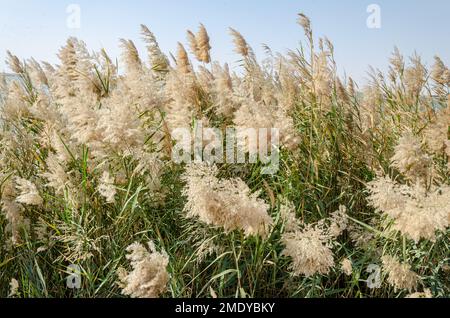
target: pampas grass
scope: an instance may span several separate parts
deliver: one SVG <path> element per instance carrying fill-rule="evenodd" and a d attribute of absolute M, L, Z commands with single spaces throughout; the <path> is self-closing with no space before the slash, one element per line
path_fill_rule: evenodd
<path fill-rule="evenodd" d="M 261 64 L 243 34 L 230 28 L 234 51 L 241 56 L 241 70 L 213 60 L 208 29 L 201 24 L 197 33 L 188 31 L 187 43 L 179 43 L 175 56 L 163 54 L 151 29 L 143 25 L 140 32 L 148 50 L 144 59 L 132 40 L 121 39 L 122 56 L 117 63 L 103 50 L 93 53 L 78 39 L 70 37 L 59 53 L 59 65 L 19 58 L 9 51 L 7 63 L 18 79 L 11 81 L 0 80 L 1 128 L 0 141 L 0 296 L 23 297 L 449 297 L 450 146 L 449 69 L 438 56 L 430 69 L 416 55 L 407 59 L 395 48 L 387 75 L 372 69 L 370 81 L 364 85 L 337 74 L 333 43 L 326 38 L 315 40 L 311 19 L 300 13 L 298 22 L 305 32 L 300 47 L 285 54 L 275 53 L 266 46 L 267 58 Z M 194 131 L 201 120 L 203 126 L 224 131 L 228 127 L 280 129 L 280 168 L 274 175 L 261 174 L 264 164 L 177 164 L 169 158 L 175 146 L 170 134 L 178 127 Z M 70 264 L 80 267 L 81 289 L 70 289 L 64 284 Z M 380 288 L 371 289 L 366 282 L 370 265 L 381 268 Z"/>

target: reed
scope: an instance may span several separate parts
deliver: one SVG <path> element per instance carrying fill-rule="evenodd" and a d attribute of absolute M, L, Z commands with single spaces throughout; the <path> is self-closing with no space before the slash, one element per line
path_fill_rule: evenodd
<path fill-rule="evenodd" d="M 243 35 L 230 28 L 236 52 L 241 56 L 242 70 L 236 73 L 211 58 L 210 37 L 202 24 L 197 34 L 188 31 L 188 46 L 198 64 L 192 62 L 182 42 L 172 60 L 163 53 L 150 29 L 141 25 L 142 36 L 147 46 L 147 59 L 141 57 L 132 40 L 121 39 L 123 74 L 105 51 L 90 53 L 83 41 L 71 37 L 60 51 L 58 66 L 32 59 L 21 60 L 8 51 L 8 65 L 20 80 L 0 81 L 1 94 L 0 173 L 0 296 L 21 297 L 406 297 L 450 297 L 449 238 L 450 204 L 450 122 L 450 69 L 437 57 L 429 70 L 416 55 L 407 62 L 396 48 L 387 75 L 373 69 L 370 83 L 360 88 L 352 79 L 337 76 L 333 45 L 327 38 L 315 41 L 311 20 L 301 13 L 298 22 L 306 33 L 300 48 L 284 54 L 269 52 L 266 62 L 260 63 Z M 200 120 L 205 128 L 280 128 L 280 169 L 273 175 L 261 174 L 264 164 L 177 164 L 170 159 L 174 144 L 170 134 L 177 128 L 194 130 Z M 69 264 L 81 268 L 81 289 L 70 289 L 65 285 Z M 366 282 L 369 265 L 380 266 L 380 286 L 371 289 Z"/>

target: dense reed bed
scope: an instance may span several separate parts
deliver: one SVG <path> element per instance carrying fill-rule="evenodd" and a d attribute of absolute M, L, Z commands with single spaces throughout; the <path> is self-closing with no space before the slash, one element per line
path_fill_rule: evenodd
<path fill-rule="evenodd" d="M 175 56 L 164 55 L 151 31 L 142 25 L 142 37 L 148 47 L 147 58 L 141 57 L 132 40 L 120 40 L 124 55 L 116 62 L 104 50 L 91 53 L 83 42 L 71 37 L 59 53 L 59 65 L 21 59 L 8 52 L 8 66 L 21 80 L 0 83 L 1 127 L 0 296 L 21 297 L 449 297 L 450 293 L 449 238 L 450 204 L 450 100 L 449 95 L 450 71 L 438 57 L 428 69 L 417 55 L 407 60 L 395 49 L 387 75 L 372 69 L 370 82 L 360 88 L 351 78 L 338 77 L 333 45 L 327 38 L 316 40 L 309 19 L 300 13 L 298 22 L 305 32 L 302 46 L 283 55 L 266 48 L 267 55 L 260 63 L 249 44 L 237 30 L 229 29 L 236 51 L 241 56 L 236 72 L 212 59 L 207 29 L 201 24 L 197 33 L 187 32 L 188 50 L 180 42 Z M 179 164 L 170 159 L 174 146 L 172 132 L 178 127 L 194 128 L 200 120 L 204 127 L 278 128 L 280 132 L 279 168 L 275 174 L 261 174 L 262 164 L 195 163 Z M 70 264 L 80 266 L 80 289 L 66 287 Z"/>

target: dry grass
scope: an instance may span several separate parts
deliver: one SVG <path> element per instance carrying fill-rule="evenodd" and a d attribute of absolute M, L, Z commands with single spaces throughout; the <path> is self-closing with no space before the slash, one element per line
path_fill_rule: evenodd
<path fill-rule="evenodd" d="M 450 71 L 439 58 L 429 71 L 415 55 L 408 64 L 396 49 L 387 75 L 373 70 L 371 83 L 360 89 L 351 78 L 338 78 L 331 41 L 322 38 L 316 42 L 309 19 L 301 14 L 298 22 L 305 30 L 305 45 L 284 55 L 270 53 L 261 65 L 242 34 L 231 28 L 236 52 L 241 55 L 242 72 L 236 74 L 212 59 L 207 29 L 201 24 L 198 33 L 188 32 L 188 45 L 200 65 L 193 63 L 182 43 L 171 60 L 161 52 L 154 34 L 144 25 L 141 32 L 148 49 L 148 62 L 141 58 L 132 40 L 121 40 L 123 55 L 120 63 L 123 73 L 104 50 L 91 54 L 81 40 L 70 38 L 59 53 L 59 66 L 19 59 L 9 52 L 8 64 L 21 80 L 0 83 L 1 133 L 0 296 L 29 297 L 205 297 L 212 295 L 223 297 L 403 297 L 414 291 L 413 297 L 449 297 L 450 145 Z M 171 132 L 178 127 L 193 128 L 200 119 L 205 127 L 281 128 L 280 170 L 274 175 L 261 175 L 262 164 L 218 164 L 214 167 L 177 165 L 169 159 L 173 147 Z M 82 278 L 81 289 L 66 289 L 67 266 L 80 265 Z M 370 263 L 382 267 L 381 287 L 370 290 L 365 281 Z"/>

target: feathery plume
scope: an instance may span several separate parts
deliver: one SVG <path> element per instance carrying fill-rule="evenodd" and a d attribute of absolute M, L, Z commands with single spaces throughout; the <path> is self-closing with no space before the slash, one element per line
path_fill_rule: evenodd
<path fill-rule="evenodd" d="M 348 258 L 344 258 L 341 262 L 341 269 L 344 273 L 345 275 L 350 276 L 351 276 L 353 271 L 352 267 L 352 263 Z"/>
<path fill-rule="evenodd" d="M 16 201 L 23 204 L 30 205 L 38 206 L 42 205 L 43 201 L 35 185 L 29 181 L 28 180 L 17 177 L 15 180 L 17 189 L 20 191 L 20 194 L 17 196 Z"/>
<path fill-rule="evenodd" d="M 115 201 L 116 189 L 114 185 L 114 178 L 110 175 L 108 171 L 104 171 L 100 180 L 100 185 L 99 183 L 98 189 L 99 193 L 105 198 L 108 203 L 114 203 Z"/>
<path fill-rule="evenodd" d="M 210 55 L 211 46 L 210 45 L 210 39 L 206 29 L 203 24 L 200 24 L 200 27 L 198 32 L 196 36 L 197 49 L 198 49 L 197 59 L 202 62 L 206 63 L 210 63 L 211 60 Z"/>
<path fill-rule="evenodd" d="M 348 225 L 348 220 L 347 209 L 345 206 L 341 205 L 340 207 L 339 205 L 339 210 L 332 213 L 329 219 L 330 221 L 329 231 L 330 233 L 333 237 L 337 237 L 339 236 L 347 229 Z"/>
<path fill-rule="evenodd" d="M 7 51 L 7 58 L 6 63 L 14 73 L 18 74 L 22 74 L 25 73 L 24 67 L 17 56 L 13 55 L 10 51 Z"/>
<path fill-rule="evenodd" d="M 424 131 L 424 135 L 427 147 L 432 152 L 437 155 L 442 155 L 445 150 L 450 151 L 450 149 L 447 145 L 450 140 L 450 129 L 449 131 L 450 123 L 450 105 L 436 112 L 436 116 L 432 120 L 428 127 Z"/>
<path fill-rule="evenodd" d="M 402 77 L 403 75 L 405 66 L 404 59 L 399 50 L 396 46 L 392 55 L 390 59 L 390 64 L 391 64 L 389 72 L 389 75 L 392 81 L 395 81 L 397 77 Z"/>
<path fill-rule="evenodd" d="M 405 69 L 404 76 L 404 80 L 407 92 L 410 97 L 415 98 L 419 96 L 421 92 L 424 87 L 426 80 L 427 73 L 425 68 L 421 61 L 420 56 L 414 55 L 411 59 L 412 66 Z"/>
<path fill-rule="evenodd" d="M 405 298 L 433 298 L 430 288 L 429 290 L 428 288 L 423 291 L 425 292 L 418 292 L 407 295 Z"/>
<path fill-rule="evenodd" d="M 338 98 L 344 102 L 344 103 L 348 103 L 350 101 L 349 96 L 346 89 L 339 78 L 336 78 L 335 83 L 336 91 Z"/>
<path fill-rule="evenodd" d="M 417 242 L 421 239 L 435 240 L 436 231 L 444 231 L 449 226 L 450 204 L 450 187 L 443 185 L 438 188 L 433 186 L 428 192 L 422 185 L 418 184 L 412 187 L 405 185 L 399 185 L 388 177 L 379 178 L 369 183 L 368 186 L 370 192 L 369 203 L 379 211 L 381 211 L 394 221 L 393 228 L 399 231 L 411 239 Z"/>
<path fill-rule="evenodd" d="M 283 251 L 283 255 L 289 256 L 292 260 L 290 267 L 295 276 L 304 275 L 308 277 L 318 273 L 323 274 L 327 274 L 334 265 L 334 259 L 328 237 L 321 228 L 317 226 L 308 225 L 302 230 L 298 230 L 294 232 L 288 232 L 283 234 L 282 238 L 285 248 Z"/>
<path fill-rule="evenodd" d="M 311 20 L 304 14 L 303 13 L 299 13 L 298 15 L 298 19 L 297 21 L 300 26 L 304 29 L 305 34 L 310 42 L 311 44 L 313 40 L 312 38 Z"/>
<path fill-rule="evenodd" d="M 212 92 L 215 98 L 216 102 L 216 110 L 218 113 L 228 117 L 231 116 L 237 107 L 237 103 L 234 97 L 233 86 L 232 79 L 230 74 L 228 65 L 226 64 L 222 67 L 217 63 L 213 63 L 213 76 L 214 76 Z"/>
<path fill-rule="evenodd" d="M 264 105 L 263 103 L 257 103 L 246 98 L 239 109 L 234 114 L 234 119 L 233 121 L 237 128 L 243 129 L 250 128 L 265 128 L 269 130 L 272 128 L 278 129 L 282 145 L 291 150 L 296 149 L 299 143 L 299 138 L 295 129 L 293 120 L 282 107 L 278 107 L 272 104 L 268 105 Z M 267 143 L 271 144 L 272 142 L 269 138 Z M 245 144 L 240 147 L 246 147 L 249 145 Z"/>
<path fill-rule="evenodd" d="M 152 67 L 152 69 L 158 72 L 167 72 L 169 68 L 169 62 L 167 58 L 161 50 L 154 34 L 149 30 L 147 26 L 141 24 L 141 33 L 146 44 L 147 44 L 147 48 Z"/>
<path fill-rule="evenodd" d="M 2 210 L 8 223 L 6 230 L 10 232 L 12 236 L 12 240 L 13 244 L 19 244 L 21 240 L 20 235 L 20 231 L 26 224 L 25 220 L 22 214 L 23 209 L 21 205 L 16 202 L 17 194 L 14 185 L 13 180 L 9 179 L 4 182 L 2 191 L 1 195 L 1 200 Z"/>
<path fill-rule="evenodd" d="M 183 193 L 189 199 L 185 207 L 188 217 L 197 217 L 203 222 L 210 225 L 222 227 L 227 232 L 242 229 L 247 236 L 254 235 L 266 236 L 268 233 L 272 224 L 272 220 L 267 212 L 268 206 L 265 202 L 258 198 L 258 193 L 251 194 L 249 188 L 241 179 L 221 180 L 216 177 L 217 171 L 217 167 L 204 164 L 192 164 L 187 166 L 183 179 L 187 183 Z"/>
<path fill-rule="evenodd" d="M 192 31 L 188 30 L 187 33 L 187 39 L 192 53 L 192 55 L 193 53 L 200 62 L 200 58 L 198 57 L 199 51 L 199 50 L 196 37 L 194 33 Z"/>
<path fill-rule="evenodd" d="M 305 224 L 286 228 L 287 231 L 282 235 L 282 240 L 285 246 L 282 254 L 291 257 L 292 263 L 290 267 L 295 276 L 301 275 L 310 276 L 318 273 L 323 274 L 327 274 L 334 265 L 334 257 L 332 249 L 335 244 L 335 240 L 347 227 L 346 207 L 340 206 L 339 210 L 335 212 L 328 218 L 323 219 L 313 224 Z M 288 217 L 292 220 L 292 215 Z"/>
<path fill-rule="evenodd" d="M 122 40 L 120 40 L 123 51 L 122 57 L 126 66 L 127 72 L 131 75 L 135 75 L 139 74 L 142 70 L 142 62 L 139 56 L 138 50 L 132 40 L 120 39 Z"/>
<path fill-rule="evenodd" d="M 352 78 L 350 77 L 349 76 L 348 81 L 347 89 L 350 97 L 355 97 L 355 84 Z"/>
<path fill-rule="evenodd" d="M 145 246 L 139 243 L 134 243 L 127 247 L 128 254 L 126 257 L 131 263 L 133 269 L 129 274 L 119 270 L 119 277 L 120 283 L 123 287 L 122 294 L 130 296 L 134 298 L 156 298 L 166 291 L 169 280 L 169 275 L 167 271 L 167 267 L 169 263 L 168 255 L 164 251 L 161 253 L 157 252 L 153 242 L 148 242 L 149 250 L 146 249 Z"/>
<path fill-rule="evenodd" d="M 248 57 L 251 51 L 251 49 L 244 38 L 239 32 L 232 28 L 230 28 L 230 32 L 233 38 L 233 42 L 235 46 L 235 52 L 240 55 L 244 57 Z"/>
<path fill-rule="evenodd" d="M 57 155 L 51 154 L 46 158 L 47 171 L 42 174 L 42 178 L 43 177 L 49 181 L 45 186 L 52 187 L 56 192 L 56 193 L 60 194 L 64 193 L 64 190 L 69 183 L 70 183 L 70 179 L 68 173 L 66 173 L 65 168 L 60 162 Z"/>
<path fill-rule="evenodd" d="M 436 89 L 438 94 L 445 94 L 445 85 L 448 85 L 448 69 L 445 65 L 443 61 L 437 56 L 434 57 L 435 62 L 433 65 L 431 72 L 431 78 L 435 81 L 437 85 Z"/>
<path fill-rule="evenodd" d="M 177 62 L 177 68 L 182 74 L 186 74 L 191 73 L 191 65 L 189 61 L 188 55 L 184 47 L 181 43 L 178 42 L 177 55 L 176 64 Z"/>
<path fill-rule="evenodd" d="M 58 56 L 62 63 L 58 71 L 59 77 L 66 78 L 71 81 L 76 81 L 79 75 L 76 69 L 78 59 L 75 44 L 77 42 L 77 38 L 71 37 L 67 41 L 65 46 L 60 49 Z"/>
<path fill-rule="evenodd" d="M 398 169 L 404 175 L 412 180 L 426 180 L 429 175 L 432 162 L 430 157 L 423 151 L 420 141 L 415 136 L 409 133 L 400 138 L 399 142 L 395 148 L 395 154 L 392 158 L 392 166 Z"/>
<path fill-rule="evenodd" d="M 10 282 L 10 293 L 9 291 L 8 297 L 14 297 L 18 295 L 19 285 L 18 281 L 14 278 L 12 278 Z"/>
<path fill-rule="evenodd" d="M 308 31 L 308 33 L 310 32 L 311 28 L 311 22 L 309 18 L 304 14 L 303 13 L 299 13 L 298 15 L 298 19 L 297 21 L 300 26 L 306 30 L 304 31 Z"/>
<path fill-rule="evenodd" d="M 300 220 L 296 217 L 294 204 L 290 201 L 286 200 L 284 200 L 280 207 L 280 216 L 285 225 L 285 232 L 294 232 L 300 228 L 301 224 Z"/>
<path fill-rule="evenodd" d="M 211 47 L 209 43 L 209 37 L 206 29 L 203 24 L 200 24 L 200 28 L 196 36 L 192 31 L 188 30 L 187 35 L 188 40 L 191 51 L 195 56 L 199 62 L 208 63 L 211 61 L 210 56 L 210 51 Z"/>
<path fill-rule="evenodd" d="M 388 283 L 396 289 L 406 289 L 410 291 L 410 292 L 416 289 L 420 279 L 418 275 L 415 272 L 411 271 L 411 266 L 408 264 L 404 264 L 400 263 L 397 259 L 389 255 L 382 256 L 382 265 L 383 271 L 387 273 L 388 277 L 387 279 Z"/>
<path fill-rule="evenodd" d="M 48 79 L 44 71 L 41 66 L 35 59 L 31 58 L 28 63 L 29 63 L 30 76 L 31 76 L 32 81 L 35 85 L 38 84 L 48 86 L 49 84 Z"/>

